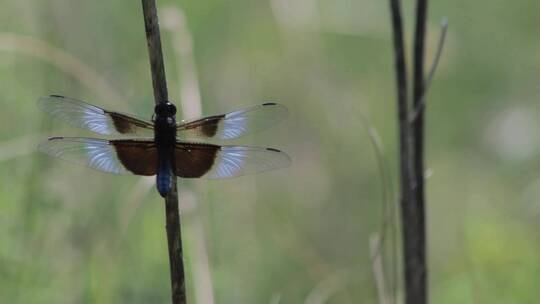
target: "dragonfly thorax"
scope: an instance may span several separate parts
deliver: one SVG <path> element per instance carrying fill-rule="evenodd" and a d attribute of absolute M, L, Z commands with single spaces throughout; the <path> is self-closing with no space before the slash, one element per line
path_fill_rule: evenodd
<path fill-rule="evenodd" d="M 165 103 L 161 103 L 155 106 L 155 114 L 156 114 L 154 122 L 155 137 L 156 143 L 161 144 L 174 144 L 176 137 L 176 119 L 175 121 L 176 108 L 172 103 L 167 102 Z"/>

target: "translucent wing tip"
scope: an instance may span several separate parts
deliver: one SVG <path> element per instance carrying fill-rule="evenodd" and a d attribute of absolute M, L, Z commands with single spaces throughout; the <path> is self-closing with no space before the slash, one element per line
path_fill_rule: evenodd
<path fill-rule="evenodd" d="M 266 102 L 262 104 L 262 107 L 265 108 L 271 109 L 270 113 L 271 112 L 273 112 L 274 122 L 275 123 L 279 123 L 285 120 L 289 115 L 289 111 L 287 107 L 281 104 L 273 102 Z"/>
<path fill-rule="evenodd" d="M 37 99 L 36 103 L 38 108 L 44 112 L 57 117 L 61 113 L 57 113 L 61 110 L 67 105 L 71 105 L 74 100 L 69 98 L 65 96 L 54 94 L 42 96 Z"/>
<path fill-rule="evenodd" d="M 274 109 L 274 111 L 280 112 L 280 116 L 281 114 L 283 119 L 284 118 L 288 115 L 288 111 L 289 112 L 287 107 L 281 104 L 274 102 L 270 102 L 270 101 L 262 104 L 261 106 L 270 108 Z"/>
<path fill-rule="evenodd" d="M 284 168 L 290 166 L 292 162 L 290 157 L 286 153 L 274 148 L 253 147 L 243 146 L 223 146 L 218 156 L 218 160 L 215 167 L 209 175 L 209 178 L 227 178 L 254 174 Z"/>
<path fill-rule="evenodd" d="M 52 158 L 57 158 L 62 159 L 62 152 L 61 148 L 57 145 L 55 141 L 62 138 L 58 138 L 52 137 L 39 143 L 36 150 Z"/>
<path fill-rule="evenodd" d="M 47 139 L 43 141 L 38 144 L 37 150 L 50 156 L 57 157 L 59 157 L 62 153 L 62 148 L 61 146 L 57 146 L 55 142 L 60 141 L 67 139 L 66 137 L 56 136 L 52 137 L 50 137 Z"/>
<path fill-rule="evenodd" d="M 277 166 L 272 169 L 277 169 L 289 167 L 292 163 L 292 160 L 290 156 L 286 153 L 280 150 L 273 148 L 266 148 L 266 150 L 274 154 L 277 161 L 276 162 Z"/>
<path fill-rule="evenodd" d="M 45 109 L 46 104 L 56 99 L 65 99 L 66 97 L 61 95 L 53 94 L 50 95 L 42 96 L 37 99 L 37 104 L 40 109 Z"/>

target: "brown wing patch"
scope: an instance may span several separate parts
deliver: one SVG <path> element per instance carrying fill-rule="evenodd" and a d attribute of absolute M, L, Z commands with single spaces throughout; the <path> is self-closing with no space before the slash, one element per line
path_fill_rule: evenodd
<path fill-rule="evenodd" d="M 193 121 L 181 126 L 181 129 L 188 130 L 194 129 L 198 129 L 197 132 L 207 137 L 213 137 L 217 132 L 218 127 L 220 121 L 225 117 L 224 113 L 223 115 L 218 115 L 206 117 L 195 121 Z"/>
<path fill-rule="evenodd" d="M 111 143 L 115 149 L 119 160 L 126 169 L 137 175 L 151 176 L 157 174 L 158 156 L 156 145 L 153 141 L 133 140 L 113 140 Z"/>
<path fill-rule="evenodd" d="M 200 177 L 207 173 L 213 166 L 217 154 L 221 147 L 217 145 L 205 144 L 183 143 L 177 143 L 175 149 L 175 172 L 177 176 L 185 178 L 195 178 Z"/>
<path fill-rule="evenodd" d="M 132 134 L 137 133 L 138 129 L 152 129 L 153 125 L 144 121 L 138 120 L 140 119 L 135 119 L 127 115 L 116 112 L 105 111 L 110 117 L 116 130 L 121 134 Z"/>

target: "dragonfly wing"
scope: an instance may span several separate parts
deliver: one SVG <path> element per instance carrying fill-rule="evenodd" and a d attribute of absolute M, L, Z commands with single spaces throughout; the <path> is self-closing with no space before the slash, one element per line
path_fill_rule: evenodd
<path fill-rule="evenodd" d="M 175 168 L 177 176 L 187 178 L 198 178 L 217 179 L 230 178 L 249 174 L 253 174 L 289 166 L 291 161 L 288 155 L 283 152 L 272 148 L 241 146 L 224 146 L 205 144 L 182 142 L 177 142 L 175 150 Z"/>
<path fill-rule="evenodd" d="M 244 135 L 250 132 L 256 132 L 265 129 L 282 120 L 287 116 L 288 111 L 284 106 L 274 103 L 267 103 L 239 110 L 225 114 L 211 116 L 185 122 L 179 123 L 177 127 L 178 135 L 182 138 L 199 138 L 234 139 Z"/>
<path fill-rule="evenodd" d="M 39 150 L 47 154 L 61 159 L 70 162 L 87 166 L 100 171 L 119 174 L 132 174 L 150 176 L 156 174 L 158 159 L 158 155 L 156 146 L 153 140 L 136 140 L 132 139 L 120 140 L 107 140 L 90 138 L 74 137 L 53 137 L 40 144 Z"/>
<path fill-rule="evenodd" d="M 38 106 L 44 111 L 50 114 L 54 117 L 65 121 L 74 126 L 89 130 L 96 133 L 104 135 L 116 135 L 120 134 L 124 135 L 153 136 L 153 123 L 128 115 L 117 112 L 108 111 L 101 108 L 82 101 L 58 95 L 51 95 L 42 97 L 38 101 Z"/>

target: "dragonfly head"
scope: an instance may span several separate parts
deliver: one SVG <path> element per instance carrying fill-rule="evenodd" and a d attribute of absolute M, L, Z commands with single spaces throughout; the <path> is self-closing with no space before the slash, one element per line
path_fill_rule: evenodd
<path fill-rule="evenodd" d="M 173 103 L 167 102 L 165 103 L 160 103 L 155 106 L 155 112 L 158 117 L 174 117 L 176 113 L 176 108 Z"/>
<path fill-rule="evenodd" d="M 174 125 L 175 123 L 175 115 L 177 111 L 176 108 L 173 103 L 168 102 L 164 102 L 166 103 L 160 103 L 155 106 L 155 110 L 156 120 L 166 121 L 168 125 Z"/>

